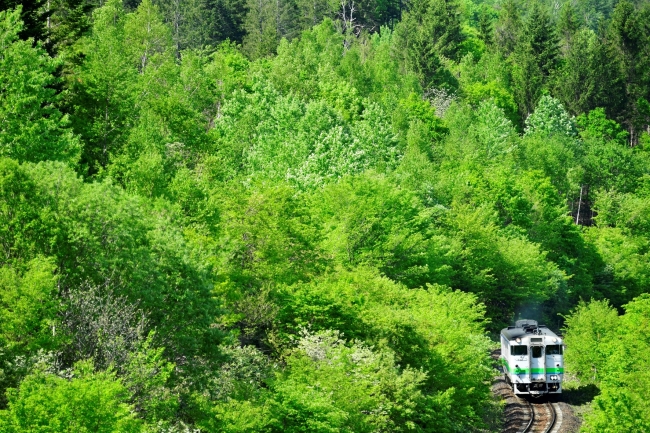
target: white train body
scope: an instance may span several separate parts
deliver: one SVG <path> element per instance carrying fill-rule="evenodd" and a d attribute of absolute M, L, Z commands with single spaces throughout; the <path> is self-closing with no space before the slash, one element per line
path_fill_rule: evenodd
<path fill-rule="evenodd" d="M 515 394 L 525 394 L 533 396 L 540 396 L 546 394 L 560 394 L 562 390 L 562 381 L 564 373 L 563 352 L 563 341 L 548 328 L 532 320 L 518 320 L 515 326 L 510 326 L 501 331 L 501 355 L 500 359 L 506 379 L 512 386 Z"/>

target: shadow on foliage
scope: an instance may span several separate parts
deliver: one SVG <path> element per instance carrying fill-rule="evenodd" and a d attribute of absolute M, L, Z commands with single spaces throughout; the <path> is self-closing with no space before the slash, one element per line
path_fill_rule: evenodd
<path fill-rule="evenodd" d="M 590 402 L 600 393 L 600 389 L 594 384 L 586 384 L 588 385 L 583 385 L 575 389 L 563 389 L 562 394 L 561 400 L 568 404 L 575 405 L 583 405 Z"/>

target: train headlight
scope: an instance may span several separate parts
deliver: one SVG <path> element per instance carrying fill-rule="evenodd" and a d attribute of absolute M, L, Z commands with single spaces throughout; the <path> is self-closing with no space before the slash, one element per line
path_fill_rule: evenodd
<path fill-rule="evenodd" d="M 555 381 L 559 380 L 559 377 L 556 375 L 551 375 L 550 378 L 551 381 Z"/>

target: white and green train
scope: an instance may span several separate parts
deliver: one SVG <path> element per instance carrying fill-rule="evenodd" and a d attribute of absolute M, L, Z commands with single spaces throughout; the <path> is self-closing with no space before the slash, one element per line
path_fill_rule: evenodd
<path fill-rule="evenodd" d="M 524 394 L 534 396 L 539 396 L 547 394 L 560 394 L 562 390 L 562 381 L 564 372 L 563 351 L 563 343 L 560 337 L 543 325 L 539 325 L 535 320 L 518 320 L 514 326 L 509 326 L 501 331 L 501 355 L 500 359 L 507 382 L 512 385 L 515 394 Z"/>

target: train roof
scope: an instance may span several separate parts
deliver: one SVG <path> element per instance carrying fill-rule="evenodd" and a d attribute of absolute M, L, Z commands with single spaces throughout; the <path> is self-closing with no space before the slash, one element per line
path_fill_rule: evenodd
<path fill-rule="evenodd" d="M 528 336 L 537 336 L 535 335 L 553 337 L 559 338 L 556 334 L 544 325 L 539 325 L 537 321 L 531 320 L 520 320 L 515 323 L 515 326 L 509 326 L 501 331 L 501 333 L 506 339 L 511 340 Z"/>

